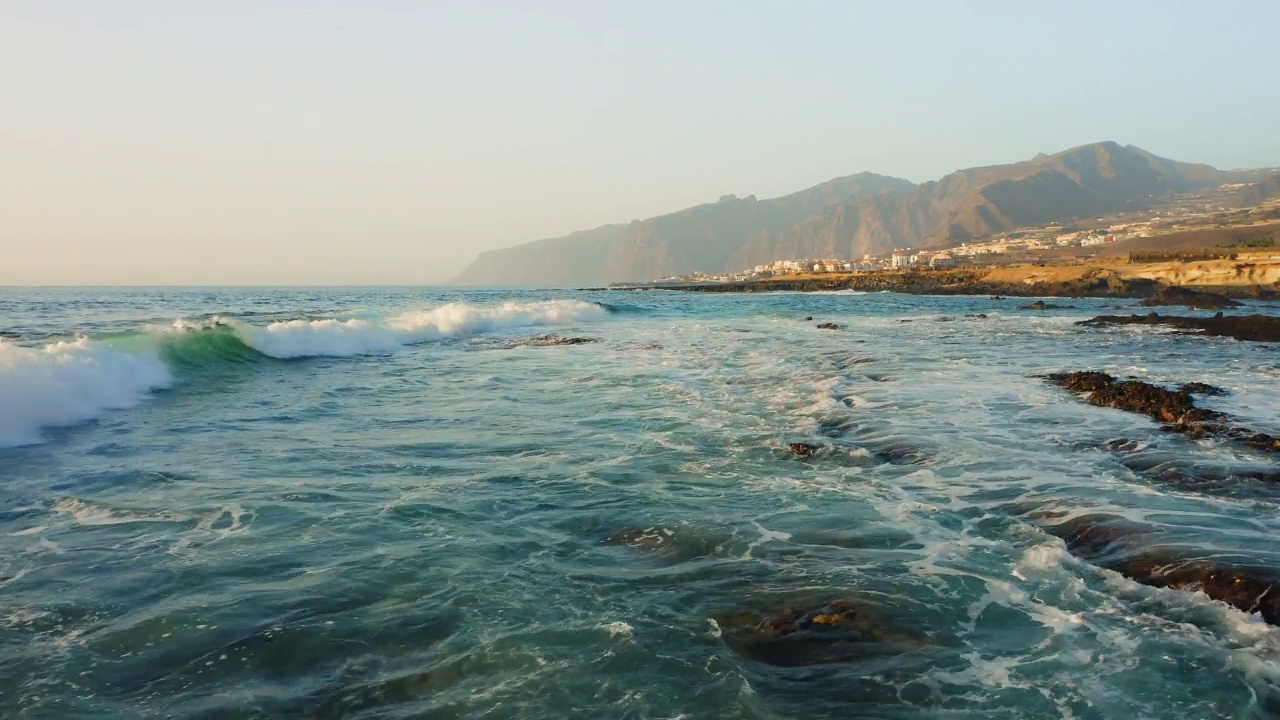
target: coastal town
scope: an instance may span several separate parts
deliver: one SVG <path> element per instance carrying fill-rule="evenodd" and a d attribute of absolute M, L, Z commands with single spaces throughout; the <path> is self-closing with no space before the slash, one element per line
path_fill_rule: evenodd
<path fill-rule="evenodd" d="M 1209 191 L 1175 195 L 1147 209 L 1037 227 L 1027 227 L 989 237 L 960 242 L 956 246 L 938 250 L 898 248 L 880 255 L 867 254 L 859 259 L 839 258 L 811 258 L 777 259 L 734 272 L 710 273 L 702 272 L 663 278 L 655 283 L 743 282 L 800 274 L 846 273 L 917 269 L 942 269 L 995 266 L 1030 262 L 1053 264 L 1073 263 L 1090 260 L 1109 250 L 1128 246 L 1118 244 L 1143 238 L 1156 238 L 1189 231 L 1258 226 L 1272 227 L 1280 218 L 1280 196 L 1241 208 L 1230 200 L 1234 192 L 1246 187 L 1249 183 L 1230 183 Z M 1271 247 L 1271 241 L 1259 241 L 1259 247 Z"/>

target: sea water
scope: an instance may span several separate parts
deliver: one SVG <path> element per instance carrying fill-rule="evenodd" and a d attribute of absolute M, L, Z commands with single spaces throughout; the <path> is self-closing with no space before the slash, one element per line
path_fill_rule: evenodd
<path fill-rule="evenodd" d="M 1280 488 L 1249 478 L 1275 461 L 1245 447 L 1169 433 L 1144 417 L 1089 406 L 1036 375 L 1088 368 L 1169 385 L 1206 380 L 1229 392 L 1200 401 L 1254 429 L 1280 435 L 1280 355 L 1274 346 L 1135 327 L 1093 329 L 1074 322 L 1127 304 L 1116 300 L 1057 300 L 1060 310 L 1018 310 L 1024 301 L 850 293 L 722 295 L 668 292 L 218 288 L 214 289 L 5 289 L 0 303 L 0 716 L 24 718 L 262 717 L 473 718 L 1263 718 L 1280 709 L 1280 632 L 1256 618 L 1196 593 L 1146 587 L 1073 556 L 1042 518 L 1095 515 L 1143 522 L 1180 554 L 1280 568 Z M 738 610 L 769 613 L 808 598 L 852 598 L 912 644 L 837 662 L 784 667 L 735 653 L 716 619 Z M 1199 486 L 1171 483 L 1152 468 L 1219 468 L 1219 481 Z M 819 448 L 804 458 L 787 449 L 800 441 Z M 544 335 L 595 341 L 554 345 Z"/>

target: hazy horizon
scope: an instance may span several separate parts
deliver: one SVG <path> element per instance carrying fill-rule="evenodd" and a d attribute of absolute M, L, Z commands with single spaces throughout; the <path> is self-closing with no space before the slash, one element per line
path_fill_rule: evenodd
<path fill-rule="evenodd" d="M 68 2 L 55 7 L 31 1 L 0 8 L 0 58 L 13 69 L 0 83 L 7 101 L 0 125 L 4 168 L 1 285 L 218 285 L 439 284 L 455 276 L 478 252 L 666 213 L 731 194 L 774 197 L 863 170 L 923 182 L 965 167 L 1018 161 L 1105 139 L 1130 144 L 1165 157 L 1224 168 L 1280 166 L 1280 143 L 1273 131 L 1280 95 L 1270 71 L 1280 66 L 1280 51 L 1268 38 L 1280 8 L 1263 2 L 1080 4 L 1046 9 L 996 1 L 960 6 L 931 1 L 872 8 L 841 3 L 651 4 L 635 9 L 563 1 L 534 10 L 515 3 L 399 3 L 314 9 L 304 4 Z"/>

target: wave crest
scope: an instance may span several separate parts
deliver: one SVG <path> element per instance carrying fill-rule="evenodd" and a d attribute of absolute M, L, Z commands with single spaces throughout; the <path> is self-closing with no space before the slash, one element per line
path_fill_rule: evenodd
<path fill-rule="evenodd" d="M 320 356 L 347 356 L 389 352 L 404 346 L 442 339 L 465 337 L 512 328 L 565 324 L 603 319 L 609 315 L 609 310 L 596 304 L 571 299 L 528 303 L 509 302 L 489 307 L 454 302 L 431 310 L 407 312 L 382 322 L 358 319 L 342 320 L 333 319 L 277 321 L 262 328 L 229 320 L 239 337 L 248 345 L 268 356 L 281 359 Z"/>
<path fill-rule="evenodd" d="M 572 299 L 487 306 L 453 303 L 428 310 L 407 312 L 383 321 L 356 319 L 287 320 L 257 327 L 236 319 L 215 316 L 202 321 L 178 320 L 168 327 L 148 327 L 144 333 L 107 340 L 76 339 L 31 348 L 0 339 L 0 448 L 39 442 L 41 428 L 68 426 L 99 417 L 110 411 L 134 407 L 153 391 L 174 386 L 174 372 L 185 379 L 211 381 L 209 371 L 257 361 L 320 356 L 349 356 L 390 352 L 407 345 L 516 328 L 593 321 L 609 316 L 608 308 Z"/>

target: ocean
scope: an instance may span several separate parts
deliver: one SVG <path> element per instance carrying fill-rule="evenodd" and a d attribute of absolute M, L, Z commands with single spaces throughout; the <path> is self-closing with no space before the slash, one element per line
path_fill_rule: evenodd
<path fill-rule="evenodd" d="M 1097 314 L 1133 312 L 1122 299 L 1059 299 L 1051 311 L 1018 310 L 1027 300 L 844 293 L 723 295 L 673 292 L 464 290 L 419 288 L 7 288 L 0 299 L 0 718 L 1262 718 L 1280 715 L 1280 633 L 1261 619 L 1192 591 L 1143 586 L 1068 548 L 1054 524 L 1094 518 L 1143 526 L 1142 545 L 1193 558 L 1280 569 L 1280 485 L 1258 479 L 1276 471 L 1274 459 L 1242 445 L 1169 433 L 1146 417 L 1091 406 L 1037 376 L 1067 370 L 1099 370 L 1169 386 L 1203 380 L 1228 392 L 1197 400 L 1255 429 L 1280 435 L 1280 355 L 1274 345 L 1181 334 L 1148 327 L 1086 328 L 1073 323 Z"/>

